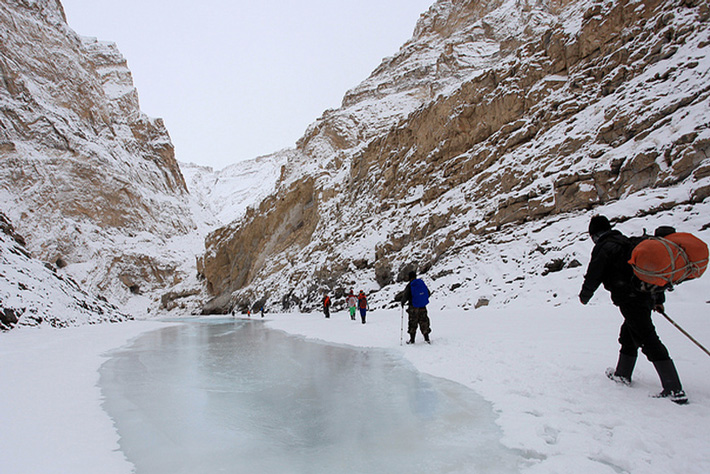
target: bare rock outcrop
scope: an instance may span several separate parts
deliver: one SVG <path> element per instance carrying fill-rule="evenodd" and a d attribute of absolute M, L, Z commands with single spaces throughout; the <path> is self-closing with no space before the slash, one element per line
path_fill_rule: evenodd
<path fill-rule="evenodd" d="M 258 209 L 250 209 L 245 218 L 253 223 L 240 232 L 241 239 L 233 239 L 234 228 L 228 226 L 217 230 L 208 237 L 205 245 L 216 250 L 214 254 L 207 254 L 198 260 L 198 271 L 203 275 L 216 269 L 229 277 L 223 280 L 207 280 L 208 291 L 213 294 L 230 293 L 232 285 L 245 286 L 259 274 L 283 271 L 288 268 L 288 257 L 285 261 L 277 262 L 269 261 L 273 255 L 287 251 L 297 254 L 310 243 L 318 219 L 317 206 L 314 194 L 314 184 L 311 179 L 293 184 L 291 189 L 264 201 Z M 233 305 L 228 304 L 216 312 L 227 312 Z"/>

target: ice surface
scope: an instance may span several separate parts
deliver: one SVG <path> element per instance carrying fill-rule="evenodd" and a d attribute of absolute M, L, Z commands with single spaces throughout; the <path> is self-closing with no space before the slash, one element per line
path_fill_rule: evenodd
<path fill-rule="evenodd" d="M 105 400 L 104 407 L 115 421 L 122 450 L 140 474 L 214 472 L 248 473 L 419 472 L 502 473 L 517 472 L 522 457 L 500 444 L 501 433 L 490 405 L 471 390 L 449 381 L 423 375 L 393 351 L 320 344 L 267 328 L 259 321 L 221 319 L 193 322 L 148 333 L 114 354 L 101 368 L 101 387 Z"/>

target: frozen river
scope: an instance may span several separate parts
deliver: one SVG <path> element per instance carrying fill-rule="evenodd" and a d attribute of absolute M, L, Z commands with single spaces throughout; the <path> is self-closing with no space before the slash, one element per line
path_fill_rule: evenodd
<path fill-rule="evenodd" d="M 517 472 L 521 456 L 500 445 L 501 433 L 490 404 L 464 386 L 419 373 L 395 352 L 321 344 L 268 329 L 259 321 L 213 319 L 188 322 L 142 335 L 129 346 L 116 351 L 102 367 L 100 385 L 105 399 L 104 408 L 115 421 L 122 451 L 135 466 L 137 474 L 196 473 L 508 473 Z"/>

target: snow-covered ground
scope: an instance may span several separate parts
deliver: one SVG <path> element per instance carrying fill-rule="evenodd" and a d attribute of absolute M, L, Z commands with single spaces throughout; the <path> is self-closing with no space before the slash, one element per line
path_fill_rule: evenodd
<path fill-rule="evenodd" d="M 498 421 L 504 432 L 503 444 L 521 450 L 531 461 L 523 471 L 529 473 L 710 473 L 710 381 L 707 376 L 710 359 L 659 315 L 655 317 L 657 329 L 675 361 L 692 404 L 680 407 L 666 400 L 649 398 L 650 394 L 660 391 L 660 385 L 652 365 L 641 355 L 631 388 L 617 386 L 603 375 L 605 368 L 615 364 L 618 351 L 617 336 L 622 317 L 604 294 L 588 306 L 567 304 L 558 307 L 531 301 L 515 303 L 504 309 L 484 308 L 473 311 L 432 312 L 432 346 L 425 345 L 418 334 L 418 345 L 399 347 L 400 313 L 396 311 L 374 311 L 365 327 L 338 313 L 329 321 L 308 317 L 277 318 L 271 326 L 294 333 L 338 343 L 393 348 L 401 351 L 420 371 L 453 380 L 471 388 L 492 402 L 499 415 Z M 667 311 L 677 322 L 707 346 L 710 342 L 707 304 L 699 295 L 707 295 L 707 286 L 698 286 L 671 294 Z"/>
<path fill-rule="evenodd" d="M 657 328 L 675 361 L 691 403 L 683 407 L 647 396 L 661 389 L 652 365 L 640 357 L 632 387 L 619 387 L 604 377 L 604 369 L 616 363 L 621 316 L 601 288 L 588 307 L 575 302 L 584 268 L 568 265 L 576 259 L 586 265 L 591 244 L 584 233 L 590 215 L 579 213 L 545 218 L 501 231 L 493 241 L 476 242 L 477 235 L 464 236 L 471 251 L 449 254 L 423 278 L 435 290 L 431 307 L 433 345 L 402 346 L 400 309 L 384 309 L 399 288 L 385 287 L 370 300 L 375 308 L 365 325 L 352 321 L 341 311 L 327 321 L 321 314 L 267 314 L 268 326 L 307 338 L 357 347 L 375 347 L 398 352 L 422 372 L 456 381 L 484 396 L 496 410 L 505 446 L 519 451 L 528 462 L 520 470 L 526 473 L 568 473 L 706 474 L 710 470 L 710 358 L 660 316 L 655 317 Z M 98 371 L 109 352 L 141 334 L 169 323 L 141 321 L 54 329 L 45 320 L 41 328 L 21 327 L 0 335 L 0 473 L 128 473 L 134 468 L 119 449 L 119 436 L 108 414 L 103 410 Z M 217 225 L 232 222 L 274 190 L 285 163 L 285 185 L 304 176 L 316 175 L 336 158 L 326 126 L 322 136 L 309 142 L 309 154 L 285 160 L 292 150 L 218 171 L 185 166 L 183 172 L 196 202 L 190 203 L 199 230 L 189 235 L 154 239 L 142 233 L 127 236 L 103 235 L 110 249 L 120 248 L 127 255 L 150 255 L 191 278 L 172 290 L 200 288 L 194 272 L 195 256 L 202 253 L 203 235 Z M 671 223 L 710 242 L 709 203 L 691 200 L 708 178 L 701 174 L 672 188 L 651 188 L 596 209 L 623 225 L 622 232 L 637 236 L 642 228 Z M 54 287 L 47 283 L 62 280 L 38 261 L 26 263 L 21 253 L 7 251 L 2 299 L 17 308 L 46 307 L 54 309 L 67 285 Z M 414 83 L 385 100 L 350 95 L 352 105 L 331 113 L 333 125 L 361 119 L 337 133 L 354 138 L 360 130 L 373 137 L 429 99 L 407 93 L 418 86 Z M 710 348 L 710 275 L 684 284 L 668 297 L 667 312 L 701 342 Z M 653 84 L 662 65 L 672 72 L 687 62 L 699 79 L 688 85 L 703 84 L 702 49 L 693 50 L 657 63 L 638 83 Z M 705 103 L 699 100 L 693 111 L 667 123 L 672 136 L 690 136 L 704 118 Z M 473 181 L 426 208 L 415 208 L 424 222 L 463 202 Z M 362 239 L 338 248 L 347 260 L 373 259 L 377 243 L 364 233 Z M 83 282 L 88 282 L 111 252 L 68 267 Z M 389 222 L 378 222 L 380 236 L 409 231 L 410 216 L 394 214 Z M 132 297 L 122 310 L 143 320 L 152 302 L 147 295 Z M 353 272 L 352 279 L 367 291 L 378 289 L 370 267 Z M 459 52 L 462 60 L 491 60 L 495 47 Z M 627 157 L 631 147 L 660 140 L 658 132 L 609 151 Z M 450 225 L 464 229 L 487 209 L 480 207 Z M 373 90 L 392 79 L 385 68 L 363 86 Z M 423 56 L 412 55 L 401 72 L 422 71 Z M 60 320 L 94 322 L 87 314 L 82 319 L 60 309 L 53 311 Z M 542 278 L 544 266 L 557 260 L 566 263 L 563 269 Z M 271 295 L 280 282 L 285 289 L 286 276 L 277 273 L 268 285 Z M 553 129 L 546 145 L 562 142 L 565 135 Z M 427 61 L 433 65 L 446 45 L 442 40 Z M 346 179 L 345 166 L 341 177 L 321 175 L 335 183 Z M 103 248 L 88 240 L 87 255 Z M 413 204 L 426 190 L 417 188 L 410 197 Z M 483 298 L 490 300 L 490 306 L 472 309 Z M 325 233 L 312 244 L 320 248 L 328 237 Z M 663 102 L 681 96 L 662 91 Z M 414 258 L 414 243 L 401 254 Z M 332 253 L 322 250 L 323 263 L 333 259 Z M 480 74 L 473 63 L 466 74 Z M 599 112 L 589 107 L 578 116 Z M 24 287 L 22 300 L 13 286 Z M 641 102 L 631 93 L 624 101 Z M 364 147 L 367 141 L 356 138 L 352 142 Z M 301 268 L 314 267 L 315 256 Z M 461 45 L 476 46 L 467 39 Z M 659 81 L 654 90 L 666 87 Z"/>
<path fill-rule="evenodd" d="M 132 466 L 118 450 L 118 438 L 111 420 L 102 409 L 98 369 L 104 361 L 104 353 L 125 343 L 142 332 L 160 327 L 165 324 L 152 322 L 132 322 L 124 324 L 86 325 L 63 330 L 49 328 L 35 329 L 20 328 L 0 335 L 0 459 L 1 471 L 8 474 L 33 473 L 131 473 Z"/>
<path fill-rule="evenodd" d="M 671 352 L 691 402 L 686 407 L 648 396 L 661 388 L 651 364 L 641 355 L 631 388 L 616 385 L 604 376 L 604 369 L 615 364 L 618 347 L 616 340 L 621 318 L 602 289 L 587 307 L 571 301 L 556 305 L 546 302 L 547 294 L 515 301 L 504 308 L 488 307 L 467 311 L 459 309 L 440 311 L 436 300 L 432 306 L 432 345 L 423 344 L 420 334 L 414 346 L 400 345 L 401 311 L 377 309 L 369 313 L 367 325 L 351 321 L 345 312 L 335 312 L 328 321 L 320 314 L 267 314 L 266 320 L 270 327 L 314 339 L 361 347 L 377 347 L 399 352 L 422 372 L 456 381 L 477 392 L 494 405 L 503 434 L 502 444 L 520 451 L 529 461 L 520 471 L 527 473 L 577 473 L 702 474 L 710 471 L 710 358 L 660 316 L 654 317 L 658 332 Z M 131 472 L 132 467 L 118 449 L 118 438 L 108 415 L 102 411 L 97 372 L 108 350 L 121 346 L 142 332 L 161 327 L 163 322 L 129 322 L 55 330 L 22 328 L 0 335 L 0 453 L 3 473 L 114 473 Z M 704 345 L 710 346 L 709 301 L 710 277 L 683 284 L 668 296 L 667 313 Z"/>

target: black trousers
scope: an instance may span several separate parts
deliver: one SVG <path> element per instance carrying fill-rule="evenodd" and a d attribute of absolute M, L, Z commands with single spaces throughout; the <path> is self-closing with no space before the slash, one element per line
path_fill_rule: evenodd
<path fill-rule="evenodd" d="M 629 299 L 618 304 L 620 310 L 624 318 L 624 322 L 620 328 L 619 342 L 621 346 L 620 352 L 636 358 L 639 347 L 650 362 L 670 360 L 669 352 L 658 336 L 651 317 L 653 303 L 650 298 L 638 297 Z"/>

